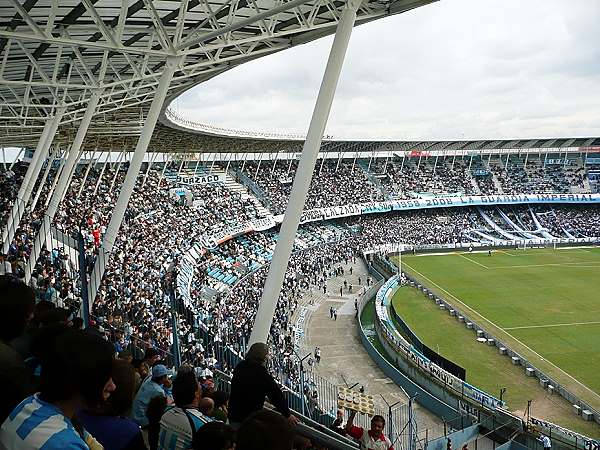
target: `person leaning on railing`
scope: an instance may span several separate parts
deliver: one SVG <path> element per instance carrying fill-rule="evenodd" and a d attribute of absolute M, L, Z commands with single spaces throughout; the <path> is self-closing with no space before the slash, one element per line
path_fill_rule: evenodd
<path fill-rule="evenodd" d="M 269 373 L 265 366 L 268 354 L 268 346 L 263 343 L 255 343 L 250 348 L 244 360 L 238 364 L 234 370 L 231 385 L 231 392 L 229 402 L 229 419 L 232 427 L 237 428 L 249 416 L 256 411 L 263 410 L 265 395 L 276 409 L 293 425 L 298 424 L 298 419 L 291 413 L 280 387 Z"/>

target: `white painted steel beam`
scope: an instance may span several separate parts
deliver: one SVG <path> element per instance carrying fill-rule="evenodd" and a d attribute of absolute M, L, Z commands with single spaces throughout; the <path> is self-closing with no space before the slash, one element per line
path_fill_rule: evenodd
<path fill-rule="evenodd" d="M 167 95 L 172 78 L 183 58 L 182 56 L 168 57 L 153 100 L 151 104 L 139 139 L 136 146 L 126 177 L 122 186 L 101 246 L 100 253 L 96 261 L 90 282 L 89 291 L 89 300 L 93 303 L 106 267 L 107 260 L 114 246 L 125 212 L 128 203 L 134 187 L 157 121 Z"/>
<path fill-rule="evenodd" d="M 294 180 L 290 196 L 262 295 L 252 330 L 249 345 L 258 342 L 267 342 L 276 306 L 281 290 L 296 234 L 306 199 L 337 85 L 360 1 L 356 0 L 350 0 L 347 4 L 338 25 L 321 85 L 298 167 Z"/>
<path fill-rule="evenodd" d="M 49 193 L 50 198 L 47 210 L 43 217 L 42 225 L 36 236 L 30 257 L 25 272 L 26 282 L 29 282 L 30 277 L 45 241 L 47 235 L 50 230 L 50 226 L 58 210 L 60 202 L 67 190 L 79 156 L 82 143 L 87 133 L 88 128 L 94 115 L 99 99 L 99 90 L 92 95 L 85 114 L 77 132 L 70 150 L 66 161 L 59 178 L 57 173 L 58 182 L 54 190 Z"/>

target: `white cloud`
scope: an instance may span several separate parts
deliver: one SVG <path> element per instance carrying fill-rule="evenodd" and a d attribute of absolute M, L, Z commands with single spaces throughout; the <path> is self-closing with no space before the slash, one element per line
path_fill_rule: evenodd
<path fill-rule="evenodd" d="M 600 3 L 596 0 L 442 0 L 431 5 L 355 28 L 326 132 L 343 138 L 393 139 L 511 138 L 516 137 L 589 136 L 600 134 L 600 29 L 595 22 L 600 15 Z M 191 90 L 173 104 L 181 114 L 198 121 L 236 128 L 303 132 L 307 129 L 332 39 L 330 37 L 245 64 Z"/>

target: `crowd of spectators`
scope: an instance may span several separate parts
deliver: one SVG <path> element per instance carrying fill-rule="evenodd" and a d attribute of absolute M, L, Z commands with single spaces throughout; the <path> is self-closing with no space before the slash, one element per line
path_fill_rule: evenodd
<path fill-rule="evenodd" d="M 437 195 L 473 195 L 587 192 L 586 180 L 587 174 L 585 167 L 577 165 L 544 164 L 543 160 L 531 158 L 526 165 L 523 157 L 511 157 L 508 164 L 500 158 L 462 157 L 431 157 L 396 159 L 374 159 L 368 165 L 365 161 L 335 160 L 317 161 L 305 209 L 386 199 L 407 199 L 417 197 Z M 234 170 L 244 175 L 242 182 L 246 180 L 257 196 L 276 215 L 285 211 L 298 161 L 282 160 L 238 163 Z"/>
<path fill-rule="evenodd" d="M 173 316 L 177 327 L 183 360 L 193 365 L 206 381 L 216 369 L 232 376 L 235 362 L 244 355 L 277 236 L 272 230 L 233 238 L 215 248 L 202 249 L 190 287 L 191 304 L 184 305 L 174 287 L 182 256 L 209 235 L 226 227 L 262 217 L 254 203 L 222 185 L 190 187 L 195 200 L 191 205 L 174 200 L 169 189 L 173 186 L 155 170 L 150 170 L 147 177 L 139 177 L 93 308 L 93 324 L 99 335 L 114 342 L 111 352 L 119 354 L 128 364 L 110 362 L 111 380 L 119 379 L 116 391 L 101 370 L 97 375 L 95 391 L 79 397 L 75 406 L 86 409 L 88 415 L 78 418 L 90 430 L 106 423 L 97 416 L 119 416 L 132 407 L 138 424 L 153 425 L 160 441 L 160 419 L 147 413 L 162 409 L 147 395 L 144 403 L 133 401 L 131 392 L 164 392 L 167 404 L 177 390 L 156 359 L 169 360 L 173 342 Z M 383 244 L 398 242 L 411 245 L 466 243 L 479 240 L 472 230 L 485 230 L 487 226 L 475 208 L 408 211 L 343 219 L 326 224 L 308 224 L 301 229 L 286 273 L 283 289 L 277 303 L 270 340 L 274 350 L 265 363 L 284 385 L 301 390 L 291 322 L 303 293 L 313 289 L 326 291 L 328 279 L 340 273 L 340 269 L 362 251 Z M 100 342 L 71 329 L 80 327 L 80 320 L 72 320 L 79 295 L 76 270 L 69 254 L 61 247 L 46 249 L 39 258 L 30 284 L 41 303 L 30 307 L 34 318 L 27 331 L 1 340 L 21 339 L 16 345 L 22 358 L 32 358 L 41 367 L 47 354 L 60 361 L 65 357 L 51 343 L 57 328 L 71 327 L 62 344 L 71 346 L 78 339 L 104 354 Z M 82 231 L 90 266 L 105 233 L 116 196 L 128 166 L 124 163 L 117 171 L 92 168 L 84 181 L 85 167 L 79 168 L 55 219 L 55 227 L 69 236 Z M 347 164 L 326 162 L 311 188 L 311 207 L 382 199 L 361 169 Z M 565 206 L 535 212 L 542 226 L 558 237 L 600 236 L 599 208 Z M 44 190 L 37 208 L 26 215 L 7 255 L 0 255 L 1 272 L 21 275 L 18 269 L 25 260 L 43 210 Z M 437 176 L 447 174 L 448 182 L 438 189 L 473 189 L 466 166 L 457 163 L 453 172 L 448 165 L 440 165 L 435 172 L 422 165 L 424 180 L 412 182 L 408 167 L 406 181 L 415 191 L 435 189 Z M 199 393 L 190 401 L 175 402 L 176 406 L 200 408 L 223 415 L 228 400 L 220 393 L 201 405 Z M 70 401 L 42 389 L 41 394 L 28 400 L 27 415 L 34 407 L 49 415 L 54 401 Z M 517 207 L 504 209 L 510 219 L 531 231 L 535 225 L 532 214 Z M 16 174 L 25 168 L 17 164 L 14 175 L 4 173 L 2 203 L 10 206 L 10 196 L 16 195 Z M 129 432 L 133 448 L 140 444 L 133 425 L 122 423 L 123 433 Z M 80 439 L 93 449 L 94 442 L 74 426 L 73 443 Z M 116 402 L 109 407 L 90 400 L 99 394 Z M 270 169 L 259 168 L 256 183 L 265 183 Z M 129 351 L 146 356 L 146 361 L 129 361 Z M 273 198 L 287 199 L 286 190 L 274 188 Z M 508 224 L 496 213 L 489 214 L 498 225 Z M 138 388 L 150 370 L 150 384 Z M 10 361 L 20 356 L 4 349 Z M 248 165 L 248 176 L 257 172 Z M 37 335 L 49 338 L 44 344 Z"/>
<path fill-rule="evenodd" d="M 392 198 L 408 198 L 417 197 L 425 194 L 430 195 L 450 194 L 463 195 L 476 194 L 469 170 L 456 161 L 453 168 L 451 162 L 440 159 L 436 165 L 435 158 L 424 159 L 420 161 L 407 160 L 403 165 L 396 162 L 388 162 L 385 166 L 384 177 L 379 178 L 388 196 Z M 379 165 L 371 167 L 376 170 Z"/>
<path fill-rule="evenodd" d="M 555 206 L 548 211 L 536 213 L 540 223 L 544 227 L 548 229 L 551 235 L 559 237 L 563 237 L 567 233 L 575 238 L 595 237 L 600 236 L 600 207 L 596 206 Z"/>
<path fill-rule="evenodd" d="M 319 160 L 316 165 L 304 209 L 309 209 L 343 205 L 353 203 L 361 203 L 384 200 L 384 195 L 368 178 L 365 172 L 358 165 L 348 161 L 343 161 L 339 163 L 335 160 Z M 255 162 L 246 163 L 244 167 L 244 174 L 254 182 L 261 189 L 261 193 L 265 196 L 264 201 L 273 214 L 284 214 L 291 191 L 293 178 L 297 169 L 297 161 L 282 161 L 274 162 L 266 161 L 261 163 Z"/>
<path fill-rule="evenodd" d="M 559 164 L 550 164 L 544 165 L 543 161 L 529 160 L 526 166 L 524 160 L 518 159 L 509 159 L 508 164 L 502 164 L 502 160 L 489 166 L 500 183 L 504 194 L 562 193 L 581 192 L 584 188 L 584 180 L 586 176 L 586 168 L 579 166 L 566 166 Z"/>
<path fill-rule="evenodd" d="M 192 366 L 184 365 L 175 372 L 166 367 L 157 353 L 148 348 L 142 360 L 133 360 L 128 351 L 119 351 L 93 328 L 81 330 L 81 323 L 69 319 L 68 312 L 46 301 L 35 303 L 33 290 L 11 275 L 2 275 L 0 279 L 0 289 L 4 295 L 0 302 L 0 380 L 6 390 L 0 403 L 0 447 L 9 450 L 66 449 L 99 450 L 182 450 L 186 449 L 205 450 L 282 450 L 303 449 L 327 450 L 323 446 L 302 437 L 295 426 L 299 420 L 291 413 L 280 387 L 265 368 L 268 350 L 265 344 L 253 344 L 244 361 L 238 364 L 231 382 L 231 395 L 214 385 L 212 374 L 198 374 Z M 264 410 L 265 395 L 279 412 Z"/>

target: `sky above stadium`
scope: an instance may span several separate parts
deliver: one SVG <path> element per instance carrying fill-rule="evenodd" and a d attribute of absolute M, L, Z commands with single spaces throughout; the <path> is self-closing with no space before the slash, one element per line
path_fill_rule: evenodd
<path fill-rule="evenodd" d="M 434 4 L 355 28 L 351 40 L 326 132 L 338 138 L 360 139 L 453 139 L 522 138 L 600 135 L 600 27 L 596 24 L 600 13 L 600 2 L 596 0 L 442 0 Z M 245 64 L 190 90 L 171 105 L 183 116 L 200 122 L 239 129 L 306 133 L 332 41 L 329 37 Z"/>

